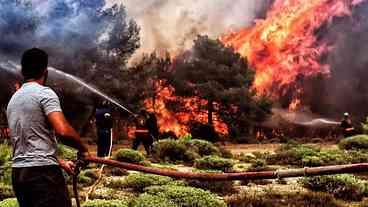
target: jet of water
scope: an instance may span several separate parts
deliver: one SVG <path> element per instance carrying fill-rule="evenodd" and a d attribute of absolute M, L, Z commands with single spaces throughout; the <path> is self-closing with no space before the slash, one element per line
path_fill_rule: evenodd
<path fill-rule="evenodd" d="M 64 72 L 55 68 L 51 67 L 48 67 L 49 71 L 52 71 L 58 75 L 65 77 L 65 78 L 74 82 L 84 87 L 90 91 L 91 92 L 97 95 L 113 104 L 127 112 L 133 115 L 136 115 L 132 111 L 127 108 L 114 99 L 109 96 L 98 89 L 88 84 L 79 78 L 70 74 Z M 20 66 L 13 62 L 9 61 L 5 63 L 1 62 L 0 63 L 0 67 L 1 67 L 8 71 L 12 73 L 17 74 L 20 69 Z"/>
<path fill-rule="evenodd" d="M 319 125 L 327 124 L 328 125 L 340 125 L 340 122 L 338 122 L 326 119 L 320 118 L 321 119 L 316 119 L 306 122 L 296 122 L 297 124 L 304 125 L 312 126 Z"/>

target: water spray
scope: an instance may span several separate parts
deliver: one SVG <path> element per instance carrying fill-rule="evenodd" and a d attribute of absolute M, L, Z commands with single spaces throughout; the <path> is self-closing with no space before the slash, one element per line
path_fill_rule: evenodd
<path fill-rule="evenodd" d="M 323 125 L 321 124 L 330 125 L 340 125 L 340 122 L 333 121 L 328 119 L 318 118 L 320 119 L 314 119 L 310 121 L 304 122 L 295 122 L 296 124 L 308 126 Z"/>
<path fill-rule="evenodd" d="M 64 72 L 58 69 L 52 67 L 48 67 L 48 70 L 51 71 L 55 72 L 57 74 L 75 82 L 80 85 L 86 88 L 91 92 L 108 101 L 121 109 L 122 109 L 132 115 L 137 115 L 114 99 L 110 97 L 96 88 L 88 84 L 81 79 L 77 77 L 70 74 Z M 0 67 L 1 67 L 10 72 L 17 75 L 21 67 L 17 64 L 11 61 L 7 61 L 9 62 L 0 62 Z"/>

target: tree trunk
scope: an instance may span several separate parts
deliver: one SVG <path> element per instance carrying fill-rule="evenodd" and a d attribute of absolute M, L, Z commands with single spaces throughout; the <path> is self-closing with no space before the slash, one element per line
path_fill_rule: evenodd
<path fill-rule="evenodd" d="M 214 112 L 213 106 L 213 102 L 210 98 L 208 101 L 208 124 L 211 126 L 213 126 L 213 110 Z"/>

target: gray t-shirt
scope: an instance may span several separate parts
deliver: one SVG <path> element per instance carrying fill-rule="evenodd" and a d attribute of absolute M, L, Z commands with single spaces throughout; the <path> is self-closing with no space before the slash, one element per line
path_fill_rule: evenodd
<path fill-rule="evenodd" d="M 54 131 L 52 127 L 48 122 L 47 115 L 53 112 L 61 112 L 60 102 L 58 97 L 55 92 L 51 89 L 34 82 L 30 82 L 24 84 L 13 96 L 10 101 L 7 108 L 7 115 L 10 132 L 11 140 L 13 147 L 13 160 L 12 167 L 17 168 L 54 165 L 58 165 L 57 156 L 57 143 Z"/>

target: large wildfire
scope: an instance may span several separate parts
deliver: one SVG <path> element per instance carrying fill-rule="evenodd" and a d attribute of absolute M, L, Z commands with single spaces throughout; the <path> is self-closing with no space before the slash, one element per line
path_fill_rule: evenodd
<path fill-rule="evenodd" d="M 329 65 L 323 64 L 321 59 L 333 48 L 328 43 L 318 41 L 317 31 L 323 26 L 331 21 L 334 17 L 349 16 L 353 7 L 365 0 L 276 0 L 267 15 L 266 19 L 257 21 L 254 27 L 245 28 L 240 31 L 225 35 L 220 38 L 223 43 L 232 47 L 243 56 L 247 58 L 249 62 L 256 71 L 256 76 L 254 86 L 259 94 L 264 94 L 278 97 L 284 95 L 283 87 L 294 83 L 298 76 L 309 76 L 317 74 L 323 74 L 328 75 L 330 71 Z M 300 102 L 296 99 L 291 105 L 292 109 Z"/>
<path fill-rule="evenodd" d="M 286 94 L 285 89 L 291 86 L 295 87 L 298 77 L 307 77 L 319 74 L 329 77 L 330 71 L 330 66 L 323 62 L 323 58 L 333 49 L 333 45 L 325 41 L 321 41 L 318 35 L 318 31 L 323 27 L 331 23 L 334 18 L 350 16 L 353 8 L 366 0 L 275 0 L 272 6 L 268 12 L 265 19 L 260 19 L 256 21 L 255 25 L 247 27 L 235 32 L 231 32 L 220 37 L 220 40 L 226 45 L 232 47 L 249 61 L 249 63 L 256 72 L 254 87 L 259 95 L 266 95 L 276 99 Z M 206 114 L 196 114 L 192 103 L 199 100 L 189 99 L 184 101 L 186 106 L 194 112 L 192 113 L 172 114 L 165 105 L 165 100 L 175 99 L 172 89 L 166 88 L 163 90 L 159 90 L 158 95 L 159 99 L 156 104 L 155 110 L 159 115 L 159 120 L 163 131 L 172 131 L 179 135 L 187 134 L 188 128 L 183 126 L 193 119 L 206 124 Z M 301 106 L 300 96 L 304 93 L 301 88 L 295 88 L 293 95 L 292 100 L 289 106 L 289 110 L 295 110 Z M 225 134 L 227 133 L 226 125 L 219 120 L 215 124 L 216 131 Z M 147 101 L 146 106 L 152 106 L 153 102 Z"/>
<path fill-rule="evenodd" d="M 17 60 L 25 49 L 35 46 L 48 49 L 50 56 L 50 64 L 101 88 L 105 87 L 108 93 L 117 97 L 122 102 L 136 101 L 133 93 L 121 93 L 121 88 L 129 88 L 124 81 L 114 81 L 119 73 L 116 65 L 122 61 L 132 60 L 144 52 L 167 50 L 173 56 L 178 55 L 190 48 L 191 44 L 198 34 L 208 34 L 210 38 L 217 38 L 247 59 L 250 65 L 256 72 L 254 87 L 259 96 L 269 96 L 283 108 L 296 109 L 301 106 L 309 107 L 311 112 L 330 117 L 336 117 L 344 111 L 348 111 L 355 115 L 365 116 L 368 112 L 365 108 L 368 99 L 361 94 L 368 94 L 368 89 L 365 85 L 368 74 L 366 70 L 368 63 L 366 56 L 368 49 L 368 0 L 231 0 L 218 0 L 215 5 L 211 0 L 196 1 L 192 0 L 162 1 L 158 0 L 129 0 L 122 3 L 128 8 L 116 6 L 110 8 L 104 0 L 87 1 L 79 0 L 38 1 L 1 0 L 0 9 L 4 14 L 0 16 L 0 30 L 4 36 L 0 39 L 0 61 Z M 157 95 L 155 100 L 146 99 L 146 109 L 156 112 L 162 132 L 172 131 L 178 136 L 184 135 L 190 132 L 190 121 L 207 123 L 206 101 L 193 98 L 176 98 L 174 89 L 158 82 L 156 87 Z M 222 134 L 227 134 L 229 130 L 222 120 L 214 112 L 213 117 L 215 130 Z M 172 102 L 180 101 L 183 112 L 174 113 Z M 107 0 L 113 3 L 122 2 L 115 0 Z M 65 48 L 65 43 L 69 43 L 70 47 Z M 142 45 L 138 44 L 141 37 Z M 7 72 L 1 69 L 1 74 Z"/>

